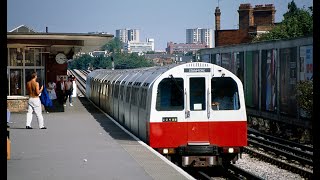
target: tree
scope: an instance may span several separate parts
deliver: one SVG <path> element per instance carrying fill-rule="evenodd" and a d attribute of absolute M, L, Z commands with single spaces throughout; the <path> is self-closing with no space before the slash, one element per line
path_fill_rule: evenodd
<path fill-rule="evenodd" d="M 107 50 L 107 51 L 112 53 L 112 55 L 107 57 L 102 56 L 96 57 L 92 57 L 86 54 L 76 59 L 68 64 L 68 68 L 71 69 L 88 69 L 89 65 L 92 65 L 93 69 L 102 68 L 104 69 L 107 68 L 111 69 L 112 67 L 111 58 L 115 59 L 114 60 L 115 67 L 126 68 L 131 68 L 148 67 L 154 65 L 152 61 L 147 60 L 144 56 L 139 56 L 135 53 L 127 54 L 129 53 L 121 53 L 121 44 L 122 44 L 118 38 L 114 38 L 103 46 L 102 46 L 101 50 Z"/>
<path fill-rule="evenodd" d="M 119 53 L 121 52 L 122 44 L 122 43 L 119 38 L 116 37 L 114 38 L 106 44 L 103 46 L 102 46 L 101 50 L 107 50 L 109 52 L 115 53 Z"/>
<path fill-rule="evenodd" d="M 68 64 L 68 69 L 83 69 L 83 70 L 87 69 L 90 63 L 92 64 L 93 60 L 93 59 L 94 58 L 89 55 L 86 54 L 76 59 L 69 63 Z"/>
<path fill-rule="evenodd" d="M 296 87 L 296 91 L 297 91 L 296 95 L 297 97 L 297 101 L 300 107 L 310 116 L 313 114 L 313 81 L 311 80 L 305 80 L 307 81 L 302 81 L 298 82 L 297 86 Z"/>
<path fill-rule="evenodd" d="M 267 33 L 262 34 L 258 36 L 253 39 L 253 42 L 270 40 L 281 39 L 288 39 L 297 37 L 313 35 L 313 8 L 311 7 L 310 6 L 308 10 L 303 8 L 298 8 L 294 2 L 295 1 L 293 1 L 288 4 L 288 11 L 282 16 L 284 16 L 284 20 L 282 22 Z"/>

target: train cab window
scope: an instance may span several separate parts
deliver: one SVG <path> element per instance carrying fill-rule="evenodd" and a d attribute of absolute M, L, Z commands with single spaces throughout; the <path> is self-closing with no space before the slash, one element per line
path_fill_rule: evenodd
<path fill-rule="evenodd" d="M 190 84 L 189 82 L 190 88 L 190 110 L 195 111 L 201 110 L 205 110 L 206 109 L 205 102 L 206 91 L 205 90 L 205 78 L 201 77 L 202 78 L 196 77 L 194 78 L 190 78 Z"/>
<path fill-rule="evenodd" d="M 214 110 L 238 110 L 240 107 L 238 91 L 237 85 L 235 81 L 232 78 L 228 77 L 214 77 L 216 78 L 212 78 L 211 82 L 212 108 Z"/>
<path fill-rule="evenodd" d="M 184 86 L 183 79 L 181 78 L 175 78 L 171 77 L 173 78 L 166 78 L 161 81 L 158 86 L 157 92 L 156 109 L 156 110 L 161 111 L 174 111 L 183 110 L 184 108 L 184 90 L 183 92 Z"/>

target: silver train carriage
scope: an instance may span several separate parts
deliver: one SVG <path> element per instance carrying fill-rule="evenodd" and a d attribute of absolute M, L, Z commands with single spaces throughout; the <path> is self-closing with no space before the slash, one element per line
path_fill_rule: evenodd
<path fill-rule="evenodd" d="M 236 161 L 243 146 L 247 146 L 247 122 L 243 86 L 239 78 L 229 71 L 219 66 L 213 64 L 201 62 L 195 62 L 179 65 L 175 64 L 170 66 L 154 67 L 126 70 L 96 70 L 87 75 L 86 96 L 94 102 L 94 103 L 137 136 L 153 148 L 173 161 L 184 166 L 213 166 Z"/>

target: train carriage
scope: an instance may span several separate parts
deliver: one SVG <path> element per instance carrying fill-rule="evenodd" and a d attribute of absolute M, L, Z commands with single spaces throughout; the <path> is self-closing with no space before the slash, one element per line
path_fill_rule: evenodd
<path fill-rule="evenodd" d="M 94 71 L 88 74 L 87 83 L 87 87 L 94 87 L 89 84 L 97 84 L 101 83 L 99 74 L 104 74 L 104 81 L 109 81 L 111 86 L 107 91 L 111 92 L 107 99 L 100 100 L 100 106 L 105 107 L 110 107 L 105 111 L 141 139 L 159 152 L 165 155 L 183 166 L 212 166 L 237 160 L 242 147 L 247 145 L 247 130 L 246 113 L 243 88 L 241 80 L 229 71 L 219 66 L 212 64 L 200 62 L 195 62 L 178 65 L 172 65 L 161 67 L 146 68 L 131 70 L 99 70 L 98 73 Z M 87 96 L 96 104 L 99 92 L 94 93 L 91 91 L 101 91 L 100 88 L 87 89 Z M 109 76 L 106 74 L 114 74 Z M 223 100 L 225 102 L 217 102 Z"/>

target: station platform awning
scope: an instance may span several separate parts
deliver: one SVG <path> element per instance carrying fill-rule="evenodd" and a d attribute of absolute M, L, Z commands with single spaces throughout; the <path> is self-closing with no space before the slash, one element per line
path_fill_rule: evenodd
<path fill-rule="evenodd" d="M 46 47 L 47 51 L 53 54 L 63 51 L 66 53 L 68 53 L 72 47 L 75 54 L 80 52 L 87 53 L 98 49 L 104 45 L 108 42 L 113 38 L 113 34 L 99 34 L 77 33 L 48 33 L 26 32 L 7 32 L 7 48 L 14 47 L 20 47 L 24 48 L 33 47 Z"/>

